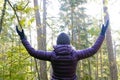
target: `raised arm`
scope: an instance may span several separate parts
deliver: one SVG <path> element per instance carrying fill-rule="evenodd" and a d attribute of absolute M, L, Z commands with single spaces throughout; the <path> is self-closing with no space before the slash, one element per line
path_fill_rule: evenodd
<path fill-rule="evenodd" d="M 91 48 L 89 48 L 82 50 L 76 50 L 76 55 L 77 53 L 78 60 L 87 58 L 93 56 L 96 52 L 97 54 L 97 52 L 101 46 L 104 40 L 106 31 L 109 24 L 109 19 L 106 24 L 107 25 L 102 25 L 101 33 L 100 34 L 98 38 L 94 44 Z"/>
<path fill-rule="evenodd" d="M 18 34 L 19 35 L 22 42 L 22 43 L 30 55 L 34 57 L 35 58 L 43 60 L 50 60 L 51 54 L 51 52 L 49 52 L 41 50 L 35 50 L 30 44 L 27 40 L 24 33 L 24 32 L 23 28 L 22 31 L 19 31 L 17 26 L 16 25 L 16 30 Z"/>

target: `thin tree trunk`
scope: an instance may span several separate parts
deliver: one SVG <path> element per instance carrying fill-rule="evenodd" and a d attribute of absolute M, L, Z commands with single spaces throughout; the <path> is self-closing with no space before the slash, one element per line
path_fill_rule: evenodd
<path fill-rule="evenodd" d="M 113 51 L 112 40 L 110 29 L 108 29 L 106 37 L 107 44 L 108 54 L 109 62 L 110 72 L 111 80 L 118 80 L 118 75 L 116 63 Z"/>
<path fill-rule="evenodd" d="M 102 58 L 103 54 L 101 50 L 100 51 L 100 70 L 101 78 L 103 78 L 103 64 L 102 66 L 103 60 L 103 56 Z"/>
<path fill-rule="evenodd" d="M 88 64 L 88 68 L 89 76 L 89 80 L 91 80 L 92 75 L 91 68 L 91 60 L 89 59 L 87 59 Z"/>
<path fill-rule="evenodd" d="M 36 22 L 37 28 L 37 35 L 38 49 L 41 50 L 45 50 L 46 52 L 46 13 L 45 15 L 46 11 L 47 10 L 44 10 L 43 17 L 43 27 L 41 24 L 41 20 L 39 10 L 38 4 L 38 0 L 34 0 L 34 6 L 36 10 L 35 11 Z M 46 63 L 45 61 L 40 61 L 40 79 L 43 80 L 48 80 L 47 76 Z M 44 9 L 46 6 L 45 4 L 46 2 L 47 1 L 43 0 L 43 5 Z M 39 36 L 39 37 L 38 38 L 38 36 Z"/>
<path fill-rule="evenodd" d="M 2 29 L 4 19 L 6 8 L 6 6 L 7 0 L 4 0 L 3 8 L 1 17 L 0 22 L 0 34 Z"/>
<path fill-rule="evenodd" d="M 40 37 L 38 37 L 39 36 L 43 33 L 41 33 L 42 31 L 41 27 L 40 29 L 41 25 L 40 15 L 39 11 L 38 6 L 38 0 L 34 0 L 34 2 L 35 14 L 36 24 L 37 30 L 37 43 L 38 45 L 37 46 L 39 50 L 41 46 L 41 42 Z M 36 68 L 38 76 L 38 80 L 40 80 L 40 75 L 37 65 L 37 61 L 35 59 Z"/>
<path fill-rule="evenodd" d="M 70 26 L 72 29 L 72 44 L 75 45 L 74 42 L 75 44 L 75 40 L 74 27 L 73 16 L 74 10 L 72 6 L 71 7 L 71 26 Z"/>
<path fill-rule="evenodd" d="M 96 67 L 95 76 L 95 80 L 98 80 L 98 65 L 99 67 L 98 60 L 98 54 L 96 54 Z"/>
<path fill-rule="evenodd" d="M 113 80 L 118 80 L 118 75 L 116 63 L 113 51 L 112 38 L 111 33 L 111 29 L 109 25 L 107 32 L 106 37 L 107 44 L 106 42 L 107 46 L 108 52 L 109 63 L 110 71 L 110 79 Z M 106 7 L 107 1 L 108 0 L 103 0 L 103 5 L 104 5 L 103 9 L 105 14 L 104 19 L 105 24 L 106 23 L 106 19 L 109 19 L 109 15 L 107 11 L 107 5 Z"/>
<path fill-rule="evenodd" d="M 42 35 L 44 35 L 40 38 L 42 38 L 42 46 L 41 46 L 43 51 L 44 49 L 46 52 L 46 0 L 43 0 L 43 24 L 42 27 L 43 25 L 42 29 L 43 27 L 42 31 L 43 29 L 42 33 L 43 31 Z M 48 80 L 47 75 L 47 65 L 45 61 L 40 61 L 40 69 L 41 73 L 40 77 L 41 75 L 41 80 Z"/>

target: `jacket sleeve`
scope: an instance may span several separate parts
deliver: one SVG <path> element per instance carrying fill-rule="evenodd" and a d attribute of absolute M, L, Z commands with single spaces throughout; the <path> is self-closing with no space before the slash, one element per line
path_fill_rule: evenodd
<path fill-rule="evenodd" d="M 49 61 L 51 56 L 51 52 L 49 52 L 41 50 L 36 50 L 32 47 L 31 47 L 30 43 L 25 39 L 22 39 L 22 43 L 30 55 L 34 57 L 35 58 L 42 60 L 48 60 Z"/>
<path fill-rule="evenodd" d="M 82 50 L 76 50 L 76 53 L 78 60 L 84 59 L 92 56 L 96 53 L 97 53 L 97 52 L 101 46 L 104 40 L 105 36 L 100 35 L 94 44 L 91 48 L 89 48 Z"/>

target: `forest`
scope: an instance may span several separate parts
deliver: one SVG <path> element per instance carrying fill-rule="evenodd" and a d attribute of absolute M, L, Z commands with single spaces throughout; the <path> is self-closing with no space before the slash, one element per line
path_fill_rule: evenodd
<path fill-rule="evenodd" d="M 98 37 L 100 33 L 101 27 L 105 22 L 105 17 L 108 16 L 110 20 L 110 24 L 106 33 L 104 42 L 99 50 L 95 55 L 91 57 L 86 59 L 80 60 L 77 66 L 77 70 L 76 72 L 78 79 L 79 80 L 120 80 L 120 45 L 120 26 L 119 22 L 120 16 L 120 1 L 118 0 L 0 0 L 0 55 L 0 80 L 49 80 L 51 79 L 52 69 L 51 64 L 50 62 L 37 59 L 30 56 L 26 50 L 21 42 L 20 38 L 16 31 L 16 27 L 14 26 L 18 25 L 19 29 L 20 30 L 24 29 L 27 40 L 29 41 L 33 48 L 37 50 L 52 51 L 53 49 L 53 45 L 56 45 L 56 38 L 59 33 L 64 32 L 68 33 L 70 37 L 71 41 L 71 45 L 75 47 L 75 49 L 79 50 L 91 47 L 94 43 Z"/>

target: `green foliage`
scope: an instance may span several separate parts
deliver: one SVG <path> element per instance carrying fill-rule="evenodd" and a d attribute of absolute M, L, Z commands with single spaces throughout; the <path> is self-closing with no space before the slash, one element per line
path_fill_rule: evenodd
<path fill-rule="evenodd" d="M 7 4 L 6 9 L 5 18 L 4 16 L 3 26 L 4 26 L 1 33 L 0 38 L 0 80 L 23 80 L 34 79 L 35 74 L 36 74 L 33 68 L 34 66 L 34 62 L 31 63 L 31 59 L 32 60 L 26 51 L 23 47 L 23 46 L 17 44 L 20 43 L 16 40 L 16 36 L 15 25 L 17 22 L 16 17 L 14 13 L 14 12 L 11 7 Z M 16 2 L 15 4 L 11 2 L 12 5 L 14 5 L 14 7 L 17 12 L 18 16 L 20 20 L 21 25 L 25 27 L 28 26 L 29 26 L 34 22 L 34 18 L 32 12 L 33 12 L 33 8 L 32 8 L 28 5 L 30 4 L 26 5 L 27 2 L 25 1 L 21 2 Z M 0 7 L 1 9 L 1 5 Z"/>
<path fill-rule="evenodd" d="M 33 76 L 31 75 L 36 74 L 32 71 L 31 71 L 30 67 L 34 64 L 30 62 L 30 57 L 26 51 L 23 47 L 24 46 L 14 46 L 16 47 L 12 47 L 8 49 L 5 53 L 0 54 L 0 59 L 3 59 L 1 60 L 0 61 L 0 70 L 1 68 L 0 75 L 1 73 L 0 78 L 0 79 L 9 80 L 26 80 L 26 78 L 32 79 Z"/>

